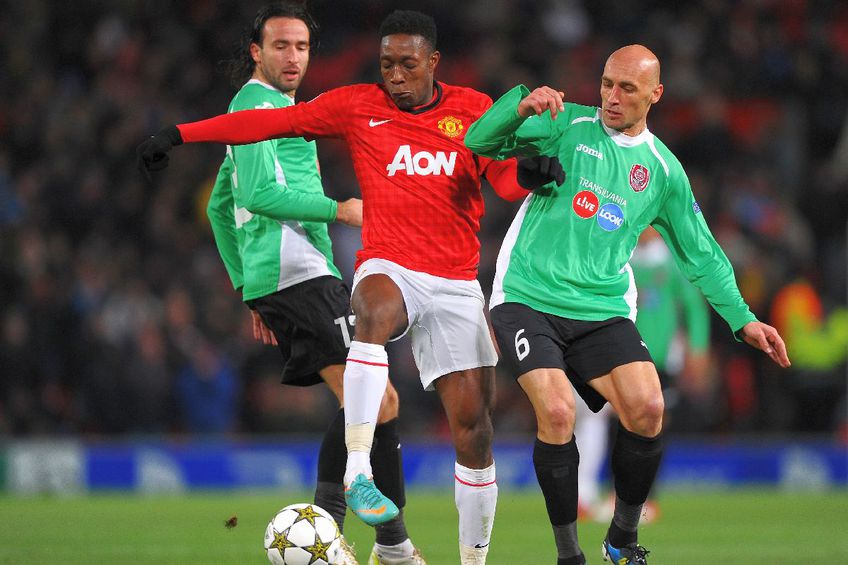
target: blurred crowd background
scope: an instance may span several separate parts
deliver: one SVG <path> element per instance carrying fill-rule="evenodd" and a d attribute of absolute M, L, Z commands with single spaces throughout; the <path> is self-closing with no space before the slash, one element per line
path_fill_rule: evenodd
<path fill-rule="evenodd" d="M 173 153 L 171 167 L 147 186 L 135 169 L 135 145 L 163 126 L 223 113 L 235 91 L 219 68 L 263 2 L 91 0 L 63 2 L 31 0 L 5 5 L 0 30 L 0 436 L 17 438 L 48 435 L 316 433 L 325 427 L 334 402 L 324 387 L 304 389 L 279 386 L 280 361 L 276 350 L 253 341 L 247 310 L 231 287 L 216 250 L 205 214 L 207 197 L 225 149 L 219 145 L 183 146 Z M 660 56 L 665 95 L 649 116 L 649 127 L 680 157 L 711 228 L 733 263 L 744 296 L 758 317 L 783 331 L 795 365 L 780 372 L 764 356 L 735 341 L 725 323 L 714 315 L 707 377 L 691 380 L 681 374 L 682 409 L 675 434 L 816 433 L 848 439 L 846 392 L 847 315 L 846 308 L 846 233 L 848 208 L 848 3 L 810 0 L 710 0 L 687 2 L 588 0 L 347 1 L 313 0 L 309 4 L 322 29 L 299 99 L 306 100 L 330 87 L 378 79 L 378 23 L 394 8 L 414 8 L 433 14 L 439 27 L 439 80 L 474 87 L 496 97 L 516 84 L 556 86 L 575 102 L 597 105 L 599 79 L 607 54 L 624 44 L 644 43 Z M 407 435 L 444 435 L 447 428 L 436 394 L 422 392 L 406 340 L 391 346 L 391 376 L 401 395 L 401 426 Z M 510 375 L 500 373 L 495 426 L 501 438 L 530 434 L 536 425 L 529 405 Z M 483 221 L 480 281 L 488 292 L 501 239 L 518 205 L 499 201 L 487 189 L 487 214 Z M 359 194 L 348 158 L 341 144 L 321 141 L 319 153 L 327 194 L 340 199 Z M 349 281 L 359 240 L 357 230 L 333 227 L 336 259 Z"/>

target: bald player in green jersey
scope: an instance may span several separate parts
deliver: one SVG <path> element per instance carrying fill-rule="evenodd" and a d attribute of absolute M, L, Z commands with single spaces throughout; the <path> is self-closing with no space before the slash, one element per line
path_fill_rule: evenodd
<path fill-rule="evenodd" d="M 469 129 L 464 142 L 474 152 L 491 158 L 521 157 L 519 179 L 546 176 L 552 181 L 526 198 L 506 235 L 500 252 L 491 301 L 492 320 L 501 354 L 535 408 L 538 430 L 533 459 L 557 542 L 558 565 L 585 564 L 577 539 L 577 469 L 579 456 L 574 435 L 574 398 L 568 378 L 594 411 L 609 401 L 621 421 L 611 456 L 616 498 L 614 515 L 602 547 L 603 556 L 619 565 L 647 563 L 647 550 L 636 542 L 639 517 L 661 460 L 663 399 L 658 373 L 635 326 L 636 289 L 628 262 L 641 232 L 651 224 L 663 236 L 685 276 L 697 286 L 739 339 L 765 352 L 782 368 L 790 365 L 783 341 L 774 328 L 756 320 L 740 295 L 730 263 L 711 235 L 679 160 L 647 129 L 647 111 L 663 96 L 659 61 L 648 48 L 635 44 L 615 51 L 607 60 L 600 83 L 601 107 L 563 103 L 563 93 L 545 86 L 531 92 L 521 84 L 504 95 Z"/>

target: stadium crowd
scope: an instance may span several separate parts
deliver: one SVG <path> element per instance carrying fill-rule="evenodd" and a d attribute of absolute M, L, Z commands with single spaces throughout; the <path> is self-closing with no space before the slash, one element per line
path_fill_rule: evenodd
<path fill-rule="evenodd" d="M 278 351 L 253 341 L 248 312 L 231 286 L 217 254 L 204 209 L 224 148 L 212 145 L 186 147 L 170 168 L 147 186 L 135 168 L 135 144 L 162 124 L 184 122 L 224 112 L 234 91 L 217 65 L 230 52 L 241 30 L 231 23 L 249 21 L 262 2 L 150 1 L 57 3 L 37 0 L 9 5 L 0 23 L 0 420 L 0 436 L 91 434 L 317 432 L 334 402 L 324 388 L 280 387 Z M 673 432 L 817 432 L 847 436 L 846 377 L 848 318 L 846 307 L 848 168 L 848 5 L 815 0 L 709 0 L 695 4 L 569 0 L 496 0 L 395 2 L 372 0 L 338 2 L 315 0 L 309 5 L 323 29 L 299 98 L 304 101 L 332 86 L 379 79 L 375 50 L 378 23 L 392 8 L 410 7 L 431 13 L 439 25 L 438 48 L 446 54 L 435 75 L 444 82 L 472 86 L 496 97 L 518 83 L 556 85 L 569 99 L 584 104 L 598 104 L 597 77 L 607 53 L 634 41 L 650 46 L 663 62 L 665 96 L 649 115 L 649 127 L 681 158 L 709 225 L 735 267 L 742 293 L 759 318 L 781 329 L 795 363 L 790 372 L 778 375 L 767 358 L 735 343 L 724 322 L 713 314 L 710 380 L 679 383 L 683 399 Z M 408 346 L 390 347 L 392 378 L 401 396 L 401 425 L 406 434 L 448 434 L 436 395 L 422 392 Z M 494 273 L 495 254 L 516 207 L 489 193 L 483 226 L 480 281 L 487 292 Z M 535 424 L 530 406 L 503 373 L 494 420 L 497 435 L 530 431 Z M 338 143 L 319 142 L 321 169 L 329 196 L 346 199 L 359 193 L 347 155 Z M 332 226 L 337 261 L 349 279 L 359 241 L 355 230 Z"/>

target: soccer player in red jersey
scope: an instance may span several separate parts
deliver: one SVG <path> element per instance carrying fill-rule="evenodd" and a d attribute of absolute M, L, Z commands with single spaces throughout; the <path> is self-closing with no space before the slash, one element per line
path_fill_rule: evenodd
<path fill-rule="evenodd" d="M 491 447 L 493 431 L 490 415 L 494 396 L 494 368 L 497 358 L 484 313 L 484 298 L 476 277 L 479 258 L 478 224 L 484 210 L 479 181 L 485 176 L 501 196 L 511 200 L 529 194 L 518 184 L 515 160 L 497 161 L 473 155 L 462 143 L 468 127 L 493 103 L 489 97 L 474 90 L 433 81 L 440 54 L 436 49 L 436 29 L 433 19 L 416 11 L 395 11 L 381 24 L 380 63 L 383 83 L 352 85 L 331 90 L 306 103 L 280 109 L 241 111 L 163 130 L 139 146 L 140 161 L 145 170 L 158 170 L 167 165 L 167 150 L 183 142 L 251 143 L 275 137 L 340 138 L 347 143 L 361 188 L 363 204 L 362 250 L 358 254 L 352 301 L 357 320 L 344 375 L 347 463 L 345 478 L 349 507 L 372 526 L 388 519 L 398 509 L 373 486 L 370 455 L 376 417 L 389 372 L 385 344 L 409 332 L 423 387 L 436 390 L 447 413 L 456 453 L 455 494 L 458 515 L 461 564 L 485 563 L 498 493 Z"/>

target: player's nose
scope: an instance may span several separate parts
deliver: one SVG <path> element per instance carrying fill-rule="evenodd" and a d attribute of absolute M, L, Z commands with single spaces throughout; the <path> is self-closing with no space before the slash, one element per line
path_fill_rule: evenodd
<path fill-rule="evenodd" d="M 391 69 L 390 75 L 390 81 L 394 84 L 400 84 L 404 82 L 404 76 L 402 72 L 399 67 L 396 66 Z"/>

